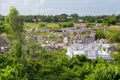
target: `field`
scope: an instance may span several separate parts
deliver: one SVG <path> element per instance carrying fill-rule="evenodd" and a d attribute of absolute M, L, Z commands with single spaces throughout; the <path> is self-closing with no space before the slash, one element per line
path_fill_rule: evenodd
<path fill-rule="evenodd" d="M 31 28 L 41 28 L 41 26 L 39 25 L 43 24 L 49 28 L 54 29 L 59 29 L 60 27 L 58 23 L 50 23 L 43 22 L 39 23 L 24 23 L 24 27 Z M 43 25 L 43 27 L 44 27 L 44 26 Z"/>

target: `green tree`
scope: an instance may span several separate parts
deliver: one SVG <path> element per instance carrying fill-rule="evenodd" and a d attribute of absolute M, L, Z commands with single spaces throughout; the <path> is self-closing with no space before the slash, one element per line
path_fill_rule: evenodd
<path fill-rule="evenodd" d="M 17 12 L 16 8 L 12 7 L 11 8 L 9 13 L 6 17 L 5 23 L 13 30 L 13 33 L 9 33 L 13 35 L 13 34 L 16 35 L 12 37 L 16 37 L 15 38 L 19 36 L 20 38 L 22 31 L 23 33 L 23 24 L 22 20 L 19 15 L 18 10 Z"/>
<path fill-rule="evenodd" d="M 10 51 L 13 53 L 16 53 L 16 56 L 20 57 L 22 53 L 23 38 L 23 24 L 22 20 L 19 15 L 18 10 L 17 12 L 16 8 L 12 7 L 11 6 L 9 14 L 6 16 L 5 21 L 5 27 L 7 34 L 8 32 L 9 38 L 11 41 L 11 46 L 12 44 L 11 49 Z"/>
<path fill-rule="evenodd" d="M 116 23 L 116 19 L 114 15 L 113 16 L 109 16 L 105 18 L 103 22 L 107 23 L 108 26 L 112 25 L 116 25 L 117 21 Z"/>
<path fill-rule="evenodd" d="M 70 16 L 72 17 L 74 22 L 78 22 L 79 18 L 79 15 L 75 13 L 76 14 L 71 14 Z"/>
<path fill-rule="evenodd" d="M 105 63 L 97 63 L 93 69 L 90 74 L 86 75 L 86 76 L 85 80 L 119 80 L 120 78 L 119 74 L 120 76 L 119 70 L 119 66 L 117 65 L 113 65 L 107 62 L 103 62 Z"/>
<path fill-rule="evenodd" d="M 0 13 L 0 34 L 4 32 L 4 28 L 3 21 L 3 17 Z"/>

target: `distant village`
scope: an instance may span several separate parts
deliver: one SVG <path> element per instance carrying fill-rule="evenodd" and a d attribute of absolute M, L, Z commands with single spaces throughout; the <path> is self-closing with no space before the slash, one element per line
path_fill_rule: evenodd
<path fill-rule="evenodd" d="M 70 58 L 76 55 L 80 55 L 82 54 L 89 58 L 90 59 L 94 59 L 102 57 L 102 58 L 107 59 L 114 59 L 111 57 L 111 53 L 115 51 L 116 44 L 109 44 L 106 39 L 103 39 L 95 40 L 95 32 L 98 28 L 99 30 L 99 26 L 97 25 L 92 28 L 87 28 L 87 23 L 86 25 L 82 25 L 80 24 L 70 28 L 54 29 L 50 29 L 46 27 L 48 26 L 41 28 L 25 28 L 25 29 L 27 33 L 26 34 L 25 41 L 32 39 L 32 40 L 40 45 L 46 49 L 44 50 L 49 50 L 51 51 L 63 49 L 67 50 L 66 55 Z M 5 33 L 1 35 L 0 40 L 0 54 L 3 54 L 9 50 L 10 46 L 10 41 L 5 38 L 6 33 L 5 35 Z M 42 33 L 42 35 L 36 34 L 36 32 L 38 33 Z"/>

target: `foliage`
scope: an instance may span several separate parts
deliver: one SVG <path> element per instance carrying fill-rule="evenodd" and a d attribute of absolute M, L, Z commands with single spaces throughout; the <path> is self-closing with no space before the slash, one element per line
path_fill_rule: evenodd
<path fill-rule="evenodd" d="M 109 33 L 105 34 L 106 38 L 110 41 L 108 42 L 115 43 L 119 43 L 120 41 L 120 35 L 119 37 L 120 33 L 120 30 L 116 28 L 111 28 L 107 30 L 108 32 Z"/>
<path fill-rule="evenodd" d="M 23 65 L 19 63 L 17 59 L 15 58 L 13 57 L 15 56 L 11 56 L 7 54 L 6 55 L 0 56 L 0 64 L 1 62 L 0 67 L 0 79 L 2 80 L 4 80 L 2 79 L 7 80 L 5 79 L 10 80 L 16 79 L 19 80 L 23 78 L 21 77 L 25 75 L 22 75 L 23 67 Z"/>
<path fill-rule="evenodd" d="M 95 36 L 96 41 L 98 39 L 105 38 L 105 36 L 104 31 L 100 30 L 97 30 Z"/>
<path fill-rule="evenodd" d="M 45 23 L 41 23 L 40 22 L 39 27 L 45 27 L 47 25 Z"/>
<path fill-rule="evenodd" d="M 23 39 L 23 23 L 21 17 L 19 15 L 18 11 L 15 9 L 17 8 L 11 7 L 9 14 L 6 16 L 5 21 L 5 29 L 7 30 L 5 30 L 9 37 L 8 37 L 11 41 L 11 51 L 10 49 L 11 53 L 17 54 L 14 56 L 18 57 L 21 57 L 22 53 L 22 49 Z"/>
<path fill-rule="evenodd" d="M 115 51 L 112 55 L 115 60 L 115 63 L 119 64 L 120 62 L 120 46 L 119 44 L 116 48 L 116 53 Z"/>
<path fill-rule="evenodd" d="M 59 23 L 59 26 L 62 28 L 73 27 L 74 26 L 73 22 L 62 22 L 64 23 Z"/>
<path fill-rule="evenodd" d="M 0 25 L 0 34 L 5 32 L 5 29 L 3 25 Z"/>
<path fill-rule="evenodd" d="M 115 33 L 114 34 L 111 38 L 111 40 L 110 38 L 111 42 L 113 42 L 120 43 L 120 32 L 115 31 L 117 32 Z"/>
<path fill-rule="evenodd" d="M 38 28 L 39 26 L 39 24 L 37 23 L 31 23 L 25 22 L 24 25 L 24 27 L 29 28 Z"/>
<path fill-rule="evenodd" d="M 4 23 L 4 15 L 3 17 L 0 13 L 0 25 L 3 25 Z"/>
<path fill-rule="evenodd" d="M 117 22 L 116 21 L 115 16 L 109 16 L 111 17 L 106 17 L 104 20 L 105 24 L 106 22 L 108 26 L 112 25 L 116 25 Z"/>
<path fill-rule="evenodd" d="M 14 37 L 16 38 L 18 35 L 20 38 L 22 31 L 23 33 L 23 28 L 22 24 L 23 26 L 22 20 L 19 15 L 18 11 L 15 9 L 17 8 L 11 7 L 10 12 L 8 16 L 7 15 L 5 19 L 5 23 L 6 27 L 9 27 L 7 29 L 10 29 L 11 27 L 11 32 L 10 30 L 9 34 L 14 35 L 16 35 Z M 7 31 L 8 31 L 9 30 L 7 30 Z"/>
<path fill-rule="evenodd" d="M 76 14 L 72 14 L 69 16 L 71 16 L 73 21 L 76 22 L 78 22 L 79 18 L 79 15 L 75 13 Z"/>
<path fill-rule="evenodd" d="M 5 32 L 4 25 L 3 26 L 4 21 L 3 17 L 4 18 L 1 14 L 0 16 L 0 34 L 4 32 Z"/>
<path fill-rule="evenodd" d="M 118 66 L 114 66 L 110 64 L 106 63 L 103 64 L 101 63 L 98 64 L 97 63 L 94 69 L 91 74 L 90 73 L 87 77 L 86 75 L 86 80 L 116 80 L 117 79 L 118 80 L 120 77 L 117 76 L 120 75 Z"/>
<path fill-rule="evenodd" d="M 59 29 L 60 27 L 58 23 L 48 23 L 47 26 L 48 28 L 53 29 Z"/>
<path fill-rule="evenodd" d="M 118 53 L 114 55 L 115 61 L 116 62 L 112 63 L 108 60 L 105 60 L 101 58 L 95 60 L 91 60 L 87 58 L 83 55 L 77 55 L 71 58 L 67 58 L 69 57 L 64 53 L 66 52 L 65 50 L 53 51 L 47 51 L 43 48 L 40 47 L 40 45 L 34 42 L 31 37 L 34 35 L 29 34 L 30 38 L 28 40 L 24 40 L 23 29 L 23 25 L 21 21 L 20 17 L 17 10 L 14 8 L 12 8 L 8 16 L 6 16 L 5 23 L 5 27 L 6 33 L 12 38 L 8 38 L 12 41 L 12 45 L 11 48 L 8 52 L 3 55 L 0 55 L 0 80 L 119 80 L 120 78 L 120 53 L 120 49 L 118 45 L 117 50 Z M 105 36 L 104 32 L 102 30 L 98 30 L 96 33 L 96 39 L 99 38 L 104 38 Z M 68 16 L 64 14 L 62 17 Z M 117 31 L 117 36 L 119 36 L 119 34 Z M 119 38 L 115 39 L 118 41 Z M 65 25 L 69 23 L 64 23 Z M 73 26 L 68 26 L 71 27 Z"/>
<path fill-rule="evenodd" d="M 69 21 L 71 22 L 66 22 L 52 23 L 47 23 L 43 22 L 37 23 L 26 23 L 25 22 L 24 27 L 32 28 L 36 28 L 47 27 L 51 29 L 58 29 L 62 28 L 73 27 L 74 26 L 73 22 Z"/>

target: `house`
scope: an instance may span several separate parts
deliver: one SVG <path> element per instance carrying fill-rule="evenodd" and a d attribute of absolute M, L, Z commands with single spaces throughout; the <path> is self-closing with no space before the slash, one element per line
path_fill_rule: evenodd
<path fill-rule="evenodd" d="M 76 44 L 72 44 L 68 46 L 67 50 L 67 54 L 70 58 L 71 57 L 75 55 L 78 55 L 86 53 L 84 51 L 85 45 L 78 43 L 74 43 Z"/>
<path fill-rule="evenodd" d="M 41 18 L 36 18 L 32 19 L 32 22 L 40 22 L 41 20 Z"/>
<path fill-rule="evenodd" d="M 111 45 L 109 44 L 104 43 L 104 42 L 103 38 L 101 41 L 100 39 L 101 43 L 97 42 L 99 43 L 93 42 L 95 43 L 84 44 L 80 43 L 76 43 L 69 45 L 67 49 L 67 53 L 66 53 L 70 58 L 76 55 L 81 55 L 82 54 L 89 58 L 90 59 L 95 59 L 101 57 L 105 59 L 112 59 L 111 56 L 111 49 L 110 51 Z"/>

